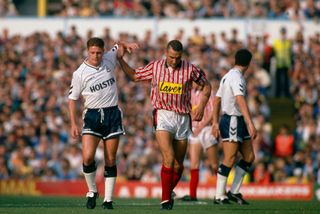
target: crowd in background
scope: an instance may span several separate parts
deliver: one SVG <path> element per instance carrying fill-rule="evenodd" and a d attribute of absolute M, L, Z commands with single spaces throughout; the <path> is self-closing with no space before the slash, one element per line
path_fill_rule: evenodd
<path fill-rule="evenodd" d="M 125 17 L 156 17 L 179 18 L 188 18 L 192 19 L 197 18 L 221 17 L 228 18 L 243 18 L 247 17 L 258 18 L 285 19 L 297 20 L 312 19 L 320 19 L 320 1 L 316 0 L 283 0 L 279 1 L 275 0 L 150 0 L 91 0 L 62 0 L 51 4 L 48 0 L 48 16 L 76 17 L 106 16 Z M 0 16 L 15 16 L 19 14 L 15 4 L 22 4 L 18 1 L 8 0 L 0 0 Z M 23 10 L 19 13 L 23 16 Z"/>
<path fill-rule="evenodd" d="M 238 29 L 229 29 L 219 34 L 203 35 L 198 28 L 194 28 L 194 34 L 187 38 L 182 30 L 177 30 L 175 37 L 184 43 L 184 57 L 204 70 L 215 91 L 221 78 L 233 65 L 233 55 L 238 48 L 245 47 L 253 52 L 253 61 L 246 75 L 249 108 L 259 134 L 253 144 L 255 149 L 256 159 L 249 176 L 251 182 L 265 184 L 272 182 L 299 183 L 320 181 L 320 32 L 306 39 L 300 30 L 293 38 L 287 38 L 285 28 L 280 28 L 282 38 L 270 42 L 267 35 L 260 37 L 249 36 L 244 40 L 238 40 Z M 69 125 L 67 107 L 67 98 L 72 74 L 83 61 L 86 55 L 85 41 L 93 35 L 92 31 L 82 38 L 74 25 L 66 35 L 59 31 L 54 37 L 44 32 L 36 32 L 28 36 L 12 35 L 4 28 L 0 35 L 0 179 L 17 178 L 21 179 L 36 178 L 43 180 L 55 180 L 76 179 L 82 176 L 82 160 L 80 139 L 74 140 L 69 135 Z M 136 84 L 129 81 L 121 70 L 117 68 L 117 81 L 119 89 L 120 106 L 124 113 L 124 126 L 127 134 L 121 138 L 117 158 L 119 180 L 138 180 L 146 182 L 158 182 L 161 157 L 152 131 L 152 109 L 149 98 L 149 83 Z M 149 9 L 144 1 L 108 1 L 113 4 L 110 16 L 135 16 L 134 4 L 142 6 L 139 16 L 171 16 L 164 6 L 156 13 L 152 8 L 159 4 L 174 5 L 169 8 L 179 8 L 179 12 L 171 13 L 176 16 L 182 13 L 189 18 L 210 16 L 237 17 L 244 14 L 234 14 L 243 10 L 232 10 L 249 1 L 150 1 Z M 117 38 L 112 38 L 110 30 L 106 28 L 103 35 L 99 35 L 105 42 L 107 47 L 111 48 L 115 41 L 122 40 L 136 42 L 141 46 L 138 51 L 127 56 L 128 63 L 134 67 L 144 66 L 153 59 L 163 58 L 165 46 L 170 39 L 166 34 L 158 36 L 155 42 L 151 41 L 153 31 L 146 31 L 144 38 L 123 33 Z M 278 130 L 273 130 L 270 121 L 271 112 L 268 97 L 286 97 L 294 101 L 294 131 L 286 123 Z M 80 9 L 86 1 L 63 1 L 66 9 L 75 6 L 74 14 L 63 13 L 56 15 L 81 16 Z M 208 182 L 214 177 L 205 158 L 200 169 L 201 182 Z M 99 148 L 96 155 L 99 179 L 103 180 L 103 150 Z M 263 17 L 270 17 L 272 5 L 275 1 L 269 1 L 270 7 L 263 7 Z M 189 160 L 187 156 L 185 163 L 185 173 L 182 179 L 187 181 Z M 253 6 L 265 5 L 267 1 L 257 1 Z M 253 14 L 246 9 L 245 16 L 261 17 Z M 302 4 L 319 3 L 316 1 L 298 1 Z M 280 2 L 290 4 L 295 1 L 277 1 L 276 6 Z M 314 14 L 313 18 L 320 15 L 317 8 Z M 106 1 L 89 1 L 99 4 Z M 100 14 L 95 10 L 89 15 Z M 2 3 L 8 1 L 0 1 L 0 8 L 4 7 Z M 277 16 L 286 11 L 282 8 Z M 124 5 L 130 9 L 123 10 Z M 0 9 L 1 16 L 4 9 Z M 205 16 L 209 11 L 213 13 Z"/>
<path fill-rule="evenodd" d="M 72 73 L 85 58 L 86 51 L 85 44 L 86 39 L 78 35 L 76 27 L 72 27 L 69 34 L 65 35 L 59 32 L 54 38 L 43 32 L 37 32 L 29 36 L 10 35 L 5 29 L 0 36 L 0 112 L 0 178 L 39 178 L 43 180 L 75 179 L 82 175 L 81 140 L 70 139 L 67 106 L 67 97 Z M 217 35 L 213 34 L 208 37 L 202 36 L 200 30 L 195 28 L 195 34 L 187 38 L 179 31 L 175 37 L 183 41 L 185 49 L 184 57 L 204 70 L 215 90 L 221 77 L 233 64 L 233 54 L 238 48 L 247 47 L 253 52 L 254 58 L 251 66 L 246 74 L 248 79 L 247 87 L 249 108 L 259 132 L 258 138 L 254 142 L 256 160 L 249 179 L 255 183 L 287 182 L 291 180 L 316 181 L 320 172 L 320 116 L 319 112 L 320 102 L 319 96 L 320 68 L 320 36 L 317 34 L 310 38 L 304 38 L 299 31 L 295 38 L 289 38 L 291 46 L 289 77 L 290 81 L 290 95 L 281 92 L 280 96 L 290 96 L 295 102 L 296 114 L 295 112 L 296 130 L 291 130 L 284 124 L 274 138 L 269 120 L 271 113 L 267 97 L 274 96 L 270 91 L 272 79 L 271 71 L 273 66 L 277 71 L 277 64 L 271 63 L 277 58 L 276 49 L 267 41 L 268 37 L 258 38 L 248 37 L 244 42 L 237 39 L 237 29 Z M 119 68 L 116 70 L 120 97 L 120 106 L 124 113 L 124 125 L 127 133 L 121 139 L 118 157 L 118 174 L 120 179 L 131 180 L 142 180 L 146 182 L 159 181 L 158 175 L 161 159 L 152 131 L 152 111 L 149 99 L 149 83 L 137 84 L 130 82 Z M 128 56 L 127 61 L 135 67 L 144 65 L 152 60 L 163 57 L 165 46 L 169 39 L 164 35 L 158 37 L 156 43 L 150 42 L 152 32 L 148 31 L 142 40 L 133 35 L 122 34 L 117 38 L 111 38 L 110 29 L 106 29 L 105 34 L 101 36 L 110 48 L 116 40 L 129 40 L 140 44 L 139 51 Z M 208 164 L 205 159 L 200 170 L 202 182 L 208 181 L 212 175 Z M 103 157 L 102 148 L 99 148 L 96 157 L 99 164 L 98 174 L 103 178 Z M 188 180 L 188 157 L 185 163 L 186 167 L 184 179 Z M 216 40 L 218 36 L 223 37 L 222 42 L 218 44 Z"/>

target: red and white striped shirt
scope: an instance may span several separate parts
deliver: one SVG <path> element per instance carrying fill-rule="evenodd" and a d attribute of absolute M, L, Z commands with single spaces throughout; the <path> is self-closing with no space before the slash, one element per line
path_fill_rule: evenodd
<path fill-rule="evenodd" d="M 171 68 L 166 66 L 166 59 L 161 60 L 154 61 L 143 67 L 135 69 L 137 81 L 142 81 L 146 80 L 151 81 L 151 100 L 152 104 L 155 109 L 163 109 L 176 112 L 182 114 L 191 112 L 191 102 L 190 104 L 191 96 L 192 82 L 195 82 L 199 84 L 204 84 L 206 77 L 204 72 L 197 68 L 192 64 L 182 59 L 180 67 L 174 70 Z"/>

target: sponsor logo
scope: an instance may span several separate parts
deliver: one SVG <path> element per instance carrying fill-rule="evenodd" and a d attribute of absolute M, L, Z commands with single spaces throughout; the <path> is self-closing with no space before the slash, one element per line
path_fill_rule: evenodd
<path fill-rule="evenodd" d="M 115 79 L 113 78 L 111 78 L 107 80 L 102 82 L 103 83 L 99 83 L 90 87 L 90 91 L 92 92 L 96 92 L 100 90 L 110 86 L 114 84 L 115 83 Z"/>
<path fill-rule="evenodd" d="M 178 94 L 182 94 L 182 84 L 179 84 L 167 82 L 160 82 L 159 89 L 159 90 L 161 93 Z"/>

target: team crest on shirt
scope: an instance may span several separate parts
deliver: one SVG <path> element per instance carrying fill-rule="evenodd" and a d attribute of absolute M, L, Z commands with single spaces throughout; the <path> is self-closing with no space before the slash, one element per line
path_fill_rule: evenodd
<path fill-rule="evenodd" d="M 176 94 L 182 94 L 182 84 L 173 83 L 167 82 L 160 82 L 159 87 L 159 92 L 163 93 Z"/>
<path fill-rule="evenodd" d="M 103 65 L 103 67 L 101 67 L 101 70 L 106 70 L 107 72 L 111 72 L 111 70 L 107 65 Z"/>

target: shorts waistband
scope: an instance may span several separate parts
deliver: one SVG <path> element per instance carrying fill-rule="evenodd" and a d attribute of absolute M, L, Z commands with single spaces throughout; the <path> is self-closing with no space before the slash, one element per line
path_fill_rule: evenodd
<path fill-rule="evenodd" d="M 159 108 L 157 109 L 152 110 L 155 111 L 155 112 L 161 110 L 173 113 L 183 116 L 188 115 L 190 115 L 190 113 L 185 113 L 177 112 L 172 110 L 162 109 Z"/>
<path fill-rule="evenodd" d="M 102 110 L 100 109 L 105 110 L 110 110 L 118 108 L 118 105 L 114 106 L 107 107 L 97 108 L 88 108 L 88 110 L 96 111 L 97 110 Z"/>
<path fill-rule="evenodd" d="M 240 117 L 238 118 L 244 117 L 242 115 L 238 116 L 240 115 L 229 115 L 224 113 L 223 116 L 230 117 L 235 116 L 236 117 Z"/>

